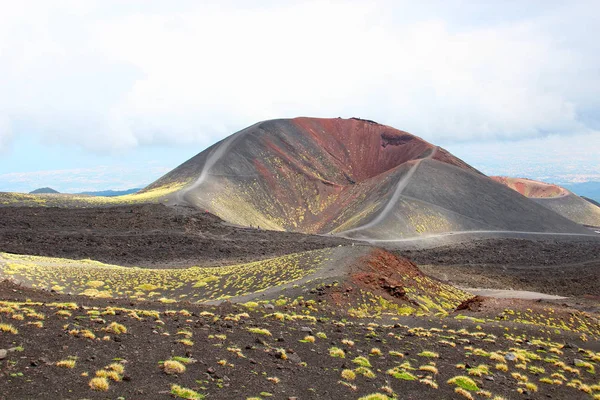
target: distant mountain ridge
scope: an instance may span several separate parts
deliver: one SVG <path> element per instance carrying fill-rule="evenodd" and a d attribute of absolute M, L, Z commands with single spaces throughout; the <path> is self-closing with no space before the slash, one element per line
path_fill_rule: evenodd
<path fill-rule="evenodd" d="M 45 187 L 43 188 L 39 188 L 30 192 L 30 194 L 57 194 L 61 193 L 49 187 Z"/>
<path fill-rule="evenodd" d="M 132 194 L 136 193 L 142 189 L 140 188 L 131 188 L 133 189 L 121 190 L 114 190 L 94 191 L 90 191 L 77 193 L 75 194 L 84 195 L 104 197 L 113 197 L 125 195 Z"/>
<path fill-rule="evenodd" d="M 587 182 L 567 184 L 562 184 L 563 187 L 583 197 L 584 196 L 588 198 L 592 199 L 597 202 L 600 202 L 600 181 L 591 181 Z"/>
<path fill-rule="evenodd" d="M 142 188 L 131 188 L 133 189 L 117 190 L 88 191 L 76 193 L 73 194 L 78 195 L 82 195 L 100 197 L 114 197 L 132 194 L 139 192 Z M 48 187 L 43 188 L 39 188 L 35 190 L 30 192 L 30 194 L 60 194 L 60 192 Z"/>
<path fill-rule="evenodd" d="M 600 202 L 598 202 L 590 198 L 584 196 L 580 196 L 584 199 L 599 207 L 600 207 Z"/>

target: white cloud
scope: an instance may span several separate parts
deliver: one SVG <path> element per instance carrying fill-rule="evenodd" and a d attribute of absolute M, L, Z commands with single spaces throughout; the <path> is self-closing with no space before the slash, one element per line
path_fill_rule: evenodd
<path fill-rule="evenodd" d="M 133 166 L 112 166 L 99 166 L 91 168 L 75 168 L 56 170 L 47 170 L 24 172 L 17 172 L 0 174 L 0 191 L 15 191 L 28 192 L 38 188 L 47 186 L 64 193 L 74 193 L 107 189 L 120 190 L 142 187 L 148 184 L 148 173 L 154 177 L 164 175 L 169 169 L 155 165 Z"/>
<path fill-rule="evenodd" d="M 10 142 L 12 138 L 12 130 L 10 125 L 10 121 L 8 117 L 0 114 L 0 154 L 8 149 Z"/>
<path fill-rule="evenodd" d="M 502 4 L 485 6 L 468 2 L 426 2 L 419 6 L 409 2 L 272 2 L 250 8 L 245 2 L 178 2 L 167 7 L 158 2 L 69 1 L 49 2 L 0 2 L 0 107 L 16 118 L 28 121 L 49 140 L 73 143 L 98 151 L 123 150 L 143 145 L 171 143 L 204 146 L 257 120 L 302 115 L 329 117 L 361 116 L 405 129 L 433 141 L 537 137 L 549 134 L 576 134 L 590 132 L 598 121 L 600 48 L 595 38 L 600 34 L 598 4 L 590 1 L 558 6 L 550 2 L 534 2 L 518 7 Z"/>
<path fill-rule="evenodd" d="M 594 181 L 600 181 L 600 130 L 582 134 L 575 134 L 568 137 L 557 135 L 552 135 L 542 138 L 533 138 L 516 141 L 488 143 L 450 144 L 446 148 L 488 175 L 502 175 L 528 178 L 560 184 Z"/>

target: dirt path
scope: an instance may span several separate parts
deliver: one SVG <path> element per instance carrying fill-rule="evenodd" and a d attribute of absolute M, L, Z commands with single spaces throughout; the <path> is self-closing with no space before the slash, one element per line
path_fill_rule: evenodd
<path fill-rule="evenodd" d="M 391 198 L 390 198 L 381 212 L 371 221 L 361 226 L 352 229 L 337 233 L 336 236 L 348 238 L 347 233 L 355 232 L 370 228 L 378 224 L 389 214 L 407 186 L 423 160 L 432 159 L 437 152 L 438 148 L 436 145 L 427 157 L 417 160 L 415 163 L 403 178 L 397 183 Z"/>
<path fill-rule="evenodd" d="M 544 300 L 555 300 L 566 299 L 567 297 L 552 295 L 536 292 L 516 290 L 483 289 L 475 288 L 459 288 L 470 293 L 481 296 L 504 299 Z"/>

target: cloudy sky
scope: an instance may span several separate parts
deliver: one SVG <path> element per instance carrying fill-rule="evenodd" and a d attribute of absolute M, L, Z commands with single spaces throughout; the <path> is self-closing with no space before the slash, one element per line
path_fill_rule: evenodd
<path fill-rule="evenodd" d="M 600 180 L 600 4 L 596 1 L 376 1 L 176 1 L 130 0 L 16 1 L 0 0 L 0 191 L 28 191 L 43 185 L 63 191 L 118 189 L 143 186 L 220 139 L 261 119 L 301 116 L 367 118 L 408 131 L 443 146 L 485 172 L 542 178 L 557 182 Z"/>

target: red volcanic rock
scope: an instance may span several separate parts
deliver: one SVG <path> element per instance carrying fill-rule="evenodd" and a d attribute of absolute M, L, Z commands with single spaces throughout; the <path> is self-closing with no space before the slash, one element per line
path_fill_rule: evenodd
<path fill-rule="evenodd" d="M 437 147 L 412 134 L 370 121 L 355 119 L 340 119 L 297 118 L 292 120 L 294 124 L 313 138 L 316 144 L 320 146 L 337 161 L 355 181 L 361 181 L 378 175 L 409 161 L 424 158 L 431 154 Z M 470 166 L 443 149 L 438 149 L 433 158 L 466 169 L 475 170 Z"/>
<path fill-rule="evenodd" d="M 590 226 L 600 226 L 600 208 L 594 204 L 557 185 L 547 183 L 524 178 L 518 178 L 495 176 L 492 179 L 510 188 L 531 199 L 541 205 L 579 224 Z"/>
<path fill-rule="evenodd" d="M 492 176 L 490 178 L 509 187 L 523 195 L 530 198 L 552 198 L 569 195 L 567 190 L 559 186 L 525 178 L 517 178 L 498 176 Z"/>

